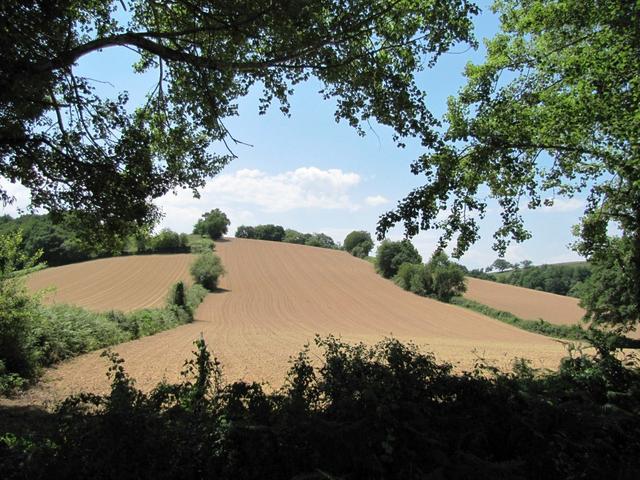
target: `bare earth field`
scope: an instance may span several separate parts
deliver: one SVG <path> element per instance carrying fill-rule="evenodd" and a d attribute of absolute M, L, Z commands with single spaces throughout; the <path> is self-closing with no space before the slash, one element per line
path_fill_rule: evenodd
<path fill-rule="evenodd" d="M 217 243 L 217 250 L 228 273 L 222 280 L 219 293 L 209 294 L 197 312 L 195 323 L 113 347 L 126 360 L 125 369 L 136 379 L 139 387 L 148 390 L 164 378 L 171 381 L 177 380 L 184 361 L 193 349 L 193 342 L 201 333 L 222 364 L 227 380 L 243 379 L 269 382 L 274 387 L 281 385 L 288 366 L 288 359 L 314 338 L 314 334 L 342 336 L 343 340 L 373 342 L 390 335 L 405 341 L 412 341 L 426 350 L 433 351 L 438 359 L 451 361 L 461 369 L 471 368 L 480 356 L 491 360 L 499 366 L 508 367 L 513 357 L 525 357 L 533 360 L 535 365 L 554 368 L 565 352 L 562 344 L 551 339 L 520 330 L 468 310 L 411 294 L 375 274 L 371 265 L 344 252 L 274 242 L 235 239 Z M 97 351 L 66 362 L 48 371 L 40 386 L 29 391 L 20 402 L 39 403 L 82 391 L 103 392 L 109 387 L 105 376 L 107 364 Z M 156 261 L 145 264 L 150 270 L 145 276 L 142 264 L 130 267 L 127 262 L 137 262 L 137 257 L 124 258 L 120 266 L 125 271 L 137 271 L 135 280 L 111 284 L 112 289 L 101 301 L 101 309 L 133 305 L 132 299 L 122 304 L 121 297 L 130 298 L 137 288 L 143 288 L 147 297 L 153 299 L 148 282 L 159 285 L 158 276 L 170 271 L 176 275 L 185 268 L 186 257 L 176 255 L 157 257 Z M 92 284 L 95 291 L 102 290 L 81 267 L 97 276 L 95 262 L 112 268 L 113 263 L 101 261 L 75 265 L 74 276 L 64 274 L 56 280 L 69 295 L 65 300 L 72 301 L 72 289 L 67 290 L 66 283 L 72 281 L 87 286 L 86 290 L 80 291 L 77 303 L 88 304 Z M 160 299 L 167 289 L 159 287 L 155 295 Z"/>
<path fill-rule="evenodd" d="M 27 285 L 33 292 L 54 286 L 55 290 L 45 295 L 45 303 L 66 303 L 78 305 L 94 311 L 120 310 L 127 311 L 164 305 L 169 287 L 180 280 L 190 283 L 189 267 L 194 257 L 189 254 L 175 254 L 171 255 L 142 255 L 102 259 L 46 269 L 29 276 Z"/>
<path fill-rule="evenodd" d="M 536 320 L 540 318 L 555 324 L 578 324 L 586 312 L 578 304 L 578 298 L 559 295 L 491 281 L 467 277 L 467 290 L 464 297 L 499 310 L 505 311 L 524 319 Z"/>

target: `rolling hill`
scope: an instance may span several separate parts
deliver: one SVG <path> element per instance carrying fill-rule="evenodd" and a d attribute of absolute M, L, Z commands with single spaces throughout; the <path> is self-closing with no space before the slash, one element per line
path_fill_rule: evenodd
<path fill-rule="evenodd" d="M 222 363 L 227 378 L 266 381 L 277 387 L 283 381 L 290 356 L 298 352 L 305 343 L 312 342 L 315 334 L 340 336 L 347 341 L 375 342 L 385 336 L 394 336 L 405 341 L 412 341 L 427 350 L 433 351 L 439 359 L 455 362 L 461 368 L 472 368 L 480 356 L 507 367 L 513 357 L 528 357 L 537 365 L 554 367 L 564 353 L 562 345 L 554 340 L 517 329 L 474 312 L 409 293 L 374 273 L 373 266 L 344 252 L 291 244 L 252 240 L 233 239 L 217 243 L 217 250 L 228 273 L 222 280 L 219 291 L 208 296 L 198 310 L 193 323 L 118 346 L 113 349 L 126 360 L 125 367 L 143 389 L 151 388 L 163 378 L 176 380 L 185 360 L 193 349 L 193 341 L 201 335 Z M 152 257 L 131 257 L 90 262 L 40 272 L 30 285 L 42 287 L 47 282 L 58 285 L 58 299 L 98 308 L 132 308 L 138 288 L 147 300 L 138 303 L 153 304 L 163 297 L 167 287 L 187 269 L 188 256 L 165 255 Z M 105 375 L 107 364 L 97 351 L 61 364 L 48 372 L 40 387 L 31 391 L 32 401 L 57 398 L 81 391 L 104 391 L 109 386 Z M 122 284 L 112 269 L 120 269 Z M 112 280 L 101 280 L 105 274 Z M 71 283 L 84 288 L 71 288 Z M 107 283 L 111 288 L 105 294 Z"/>

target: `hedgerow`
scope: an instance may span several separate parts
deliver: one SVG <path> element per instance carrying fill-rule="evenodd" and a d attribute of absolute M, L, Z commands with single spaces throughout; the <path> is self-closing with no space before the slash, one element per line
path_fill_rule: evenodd
<path fill-rule="evenodd" d="M 224 384 L 220 365 L 209 353 L 202 339 L 197 342 L 196 356 L 185 365 L 183 382 L 176 384 L 160 384 L 150 393 L 139 392 L 124 371 L 123 360 L 109 353 L 111 392 L 104 396 L 85 394 L 66 399 L 51 416 L 53 427 L 34 432 L 7 432 L 0 439 L 0 469 L 6 479 L 75 478 L 98 478 L 337 479 L 478 479 L 515 478 L 528 479 L 637 478 L 640 468 L 640 374 L 638 364 L 600 348 L 595 356 L 572 350 L 556 372 L 537 371 L 520 359 L 509 374 L 480 364 L 471 372 L 456 374 L 450 364 L 437 362 L 434 356 L 389 338 L 373 346 L 347 345 L 332 337 L 315 340 L 323 354 L 320 362 L 312 362 L 308 348 L 294 358 L 283 389 L 268 393 L 260 384 L 243 382 Z"/>

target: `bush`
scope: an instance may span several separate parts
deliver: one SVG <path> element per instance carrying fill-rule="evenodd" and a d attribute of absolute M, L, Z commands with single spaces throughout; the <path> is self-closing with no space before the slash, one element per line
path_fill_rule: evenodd
<path fill-rule="evenodd" d="M 253 238 L 261 240 L 274 241 L 282 241 L 285 235 L 284 227 L 278 225 L 268 224 L 266 225 L 259 225 L 254 228 L 254 236 Z"/>
<path fill-rule="evenodd" d="M 238 238 L 256 239 L 255 233 L 255 231 L 254 227 L 250 226 L 246 226 L 242 225 L 236 229 L 235 237 Z"/>
<path fill-rule="evenodd" d="M 321 233 L 316 233 L 309 235 L 304 245 L 310 246 L 314 246 L 316 247 L 333 249 L 337 247 L 333 239 L 329 236 L 325 234 Z"/>
<path fill-rule="evenodd" d="M 170 286 L 169 293 L 167 298 L 167 302 L 169 306 L 186 307 L 186 290 L 184 282 L 180 281 Z"/>
<path fill-rule="evenodd" d="M 533 370 L 524 359 L 515 363 L 511 374 L 480 363 L 474 371 L 456 374 L 451 364 L 437 362 L 433 355 L 389 338 L 373 346 L 346 344 L 330 337 L 315 340 L 323 359 L 313 362 L 308 348 L 294 359 L 283 389 L 268 393 L 260 384 L 240 382 L 224 384 L 219 364 L 208 352 L 203 340 L 198 341 L 195 358 L 187 362 L 182 382 L 174 385 L 162 384 L 148 394 L 136 389 L 118 357 L 110 354 L 111 393 L 103 396 L 87 395 L 68 398 L 51 418 L 51 426 L 33 422 L 36 433 L 27 439 L 11 433 L 0 437 L 0 465 L 6 478 L 148 478 L 287 479 L 346 478 L 409 479 L 440 478 L 483 479 L 636 478 L 640 467 L 640 372 L 636 363 L 627 366 L 600 346 L 593 357 L 573 351 L 556 372 Z"/>
<path fill-rule="evenodd" d="M 403 263 L 421 264 L 422 260 L 421 256 L 412 244 L 407 240 L 396 242 L 386 240 L 378 247 L 375 265 L 378 272 L 385 278 L 393 278 L 398 272 L 398 270 Z"/>
<path fill-rule="evenodd" d="M 359 258 L 364 258 L 368 256 L 374 245 L 370 234 L 365 231 L 353 231 L 345 237 L 343 246 L 344 250 Z"/>
<path fill-rule="evenodd" d="M 295 230 L 289 229 L 285 229 L 285 235 L 283 238 L 283 242 L 290 243 L 299 244 L 304 245 L 311 236 L 310 234 L 302 233 Z"/>
<path fill-rule="evenodd" d="M 219 257 L 211 252 L 207 252 L 199 255 L 191 266 L 190 272 L 196 283 L 198 283 L 210 291 L 214 291 L 217 287 L 218 278 L 225 273 Z"/>
<path fill-rule="evenodd" d="M 206 296 L 210 292 L 201 285 L 196 283 L 187 289 L 186 294 L 186 304 L 187 308 L 190 312 L 194 313 L 197 308 L 202 302 Z"/>
<path fill-rule="evenodd" d="M 186 234 L 179 234 L 169 229 L 163 229 L 156 235 L 152 237 L 149 242 L 150 246 L 152 252 L 161 253 L 170 253 L 185 252 L 189 251 L 188 238 Z"/>
<path fill-rule="evenodd" d="M 227 217 L 225 213 L 218 209 L 215 209 L 203 214 L 201 219 L 199 219 L 194 227 L 193 233 L 198 235 L 207 236 L 214 240 L 220 239 L 223 235 L 227 233 L 230 222 L 229 218 Z"/>
<path fill-rule="evenodd" d="M 440 251 L 433 254 L 427 267 L 432 280 L 432 288 L 430 293 L 434 293 L 435 297 L 442 301 L 448 302 L 455 296 L 460 295 L 466 291 L 464 269 L 460 266 L 450 261 L 448 257 L 445 253 Z"/>

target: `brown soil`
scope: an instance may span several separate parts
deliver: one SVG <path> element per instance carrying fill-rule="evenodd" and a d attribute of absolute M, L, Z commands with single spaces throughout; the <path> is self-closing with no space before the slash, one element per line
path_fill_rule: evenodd
<path fill-rule="evenodd" d="M 491 281 L 467 277 L 467 291 L 464 296 L 469 299 L 499 310 L 505 311 L 524 319 L 536 320 L 541 318 L 551 323 L 568 325 L 579 323 L 586 312 L 578 304 L 578 299 L 571 297 L 559 295 Z"/>
<path fill-rule="evenodd" d="M 315 334 L 340 336 L 347 341 L 374 342 L 386 336 L 412 341 L 426 350 L 433 351 L 439 359 L 454 362 L 460 369 L 471 368 L 480 356 L 506 368 L 515 356 L 533 359 L 534 364 L 554 368 L 564 353 L 564 347 L 557 341 L 520 330 L 468 310 L 411 294 L 375 274 L 371 265 L 344 252 L 273 242 L 235 239 L 217 244 L 217 250 L 228 273 L 221 281 L 221 291 L 208 295 L 196 313 L 196 322 L 113 348 L 126 360 L 125 367 L 142 389 L 149 389 L 164 378 L 171 381 L 177 380 L 184 361 L 193 349 L 193 341 L 202 335 L 222 363 L 227 380 L 244 379 L 270 382 L 275 388 L 281 384 L 288 367 L 288 359 L 314 338 Z M 109 387 L 105 376 L 107 364 L 97 351 L 63 363 L 47 372 L 40 386 L 29 391 L 19 403 L 39 403 L 81 391 L 103 392 Z M 149 293 L 149 279 L 156 286 L 160 272 L 173 271 L 177 277 L 184 268 L 185 256 L 155 256 L 155 262 L 146 264 L 150 270 L 146 275 L 141 264 L 131 268 L 129 262 L 141 261 L 136 257 L 85 263 L 74 267 L 95 270 L 94 262 L 110 266 L 117 260 L 123 271 L 136 271 L 137 281 L 126 281 L 118 290 L 114 276 L 113 288 L 101 301 L 104 308 L 122 307 L 120 296 L 129 296 L 139 288 Z M 82 277 L 87 288 L 77 301 L 90 297 L 91 287 L 101 291 L 86 273 L 78 272 L 71 279 L 75 282 Z M 66 275 L 58 279 L 61 292 L 68 281 Z M 69 289 L 68 302 L 74 299 L 70 296 L 78 289 Z M 156 295 L 160 298 L 164 291 L 158 288 Z"/>
<path fill-rule="evenodd" d="M 173 255 L 146 255 L 110 258 L 45 269 L 30 276 L 26 285 L 33 291 L 54 288 L 51 292 L 47 293 L 44 299 L 46 303 L 70 303 L 96 311 L 117 310 L 128 311 L 164 305 L 169 287 L 174 283 L 180 280 L 190 283 L 189 267 L 194 257 L 189 254 L 177 254 Z"/>

